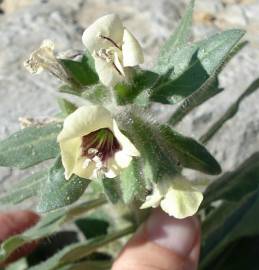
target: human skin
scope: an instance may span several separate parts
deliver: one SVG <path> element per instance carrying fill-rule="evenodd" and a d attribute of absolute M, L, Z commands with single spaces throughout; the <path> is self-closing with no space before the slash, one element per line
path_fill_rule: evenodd
<path fill-rule="evenodd" d="M 113 265 L 112 270 L 196 270 L 199 258 L 200 244 L 200 227 L 198 219 L 195 217 L 186 218 L 181 220 L 170 217 L 159 209 L 152 212 L 152 216 L 142 225 L 126 245 L 116 260 Z M 0 213 L 0 243 L 11 236 L 22 232 L 37 223 L 40 218 L 36 213 L 29 211 L 17 211 L 9 213 Z M 30 253 L 38 243 L 32 243 L 21 248 L 12 254 L 5 263 L 6 264 Z"/>

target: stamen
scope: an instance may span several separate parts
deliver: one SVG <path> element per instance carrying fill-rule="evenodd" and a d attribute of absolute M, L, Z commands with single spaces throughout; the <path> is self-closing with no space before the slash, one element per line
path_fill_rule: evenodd
<path fill-rule="evenodd" d="M 104 39 L 108 41 L 117 48 L 121 50 L 120 46 L 116 44 L 117 43 L 110 38 L 105 36 L 104 36 L 100 34 L 99 37 Z"/>
<path fill-rule="evenodd" d="M 94 148 L 90 148 L 89 147 L 88 152 L 89 155 L 96 154 L 98 153 L 98 150 Z"/>
<path fill-rule="evenodd" d="M 101 168 L 102 166 L 102 162 L 100 158 L 101 157 L 95 156 L 94 156 L 92 160 L 96 163 L 96 167 L 97 167 Z"/>
<path fill-rule="evenodd" d="M 86 161 L 83 162 L 83 168 L 86 169 L 89 165 L 91 161 L 92 160 L 88 158 L 84 160 Z"/>
<path fill-rule="evenodd" d="M 122 149 L 119 143 L 114 135 L 111 130 L 107 128 L 103 128 L 88 134 L 82 137 L 81 150 L 81 156 L 91 160 L 95 162 L 96 163 L 96 167 L 100 167 L 98 168 L 104 167 L 105 162 L 111 157 L 118 151 Z"/>
<path fill-rule="evenodd" d="M 123 75 L 116 65 L 115 64 L 115 63 L 112 64 L 113 66 L 119 74 L 119 75 L 123 76 Z"/>
<path fill-rule="evenodd" d="M 114 60 L 112 54 L 109 54 L 109 52 L 107 50 L 103 49 L 99 50 L 96 54 L 96 51 L 95 54 L 103 60 L 107 62 L 107 63 L 111 63 L 112 61 L 112 65 L 119 74 L 119 75 L 123 76 L 122 72 L 120 70 L 116 65 L 114 62 Z"/>

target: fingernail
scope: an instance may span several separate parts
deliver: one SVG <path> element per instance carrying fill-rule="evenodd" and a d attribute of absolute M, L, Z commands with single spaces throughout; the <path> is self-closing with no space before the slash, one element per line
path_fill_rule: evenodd
<path fill-rule="evenodd" d="M 165 213 L 160 210 L 156 210 L 149 219 L 147 223 L 147 236 L 149 240 L 172 251 L 181 256 L 186 257 L 190 254 L 194 246 L 199 233 L 199 224 L 198 220 L 194 217 L 187 218 L 183 219 L 177 219 L 169 216 Z"/>

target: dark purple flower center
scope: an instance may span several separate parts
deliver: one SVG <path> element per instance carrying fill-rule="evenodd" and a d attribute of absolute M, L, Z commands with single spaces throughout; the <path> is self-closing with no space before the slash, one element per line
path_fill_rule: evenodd
<path fill-rule="evenodd" d="M 81 155 L 82 157 L 86 157 L 90 159 L 92 159 L 97 156 L 103 162 L 107 161 L 108 159 L 114 155 L 117 151 L 121 150 L 121 147 L 118 141 L 110 129 L 106 128 L 101 128 L 103 129 L 100 129 L 83 136 L 82 138 L 81 149 Z"/>

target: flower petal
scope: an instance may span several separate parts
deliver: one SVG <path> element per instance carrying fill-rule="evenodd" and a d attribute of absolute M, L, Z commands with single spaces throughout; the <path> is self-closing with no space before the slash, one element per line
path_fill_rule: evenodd
<path fill-rule="evenodd" d="M 124 78 L 119 69 L 117 71 L 117 66 L 114 66 L 113 62 L 108 62 L 103 59 L 98 57 L 99 56 L 94 56 L 95 60 L 95 65 L 96 71 L 98 75 L 100 80 L 104 85 L 108 87 L 112 87 L 116 86 L 116 84 L 124 80 Z"/>
<path fill-rule="evenodd" d="M 123 151 L 119 151 L 115 153 L 114 158 L 115 161 L 119 168 L 127 168 L 132 160 L 132 157 L 130 156 L 122 150 Z"/>
<path fill-rule="evenodd" d="M 149 195 L 146 197 L 146 201 L 141 205 L 140 209 L 143 209 L 151 207 L 155 208 L 158 207 L 161 200 L 163 196 L 162 195 L 157 187 L 158 186 L 154 186 L 153 194 Z"/>
<path fill-rule="evenodd" d="M 139 152 L 133 144 L 119 129 L 117 124 L 115 120 L 113 120 L 113 126 L 112 130 L 114 134 L 114 135 L 120 144 L 124 153 L 129 156 L 140 156 L 140 154 Z"/>
<path fill-rule="evenodd" d="M 121 169 L 118 165 L 114 159 L 115 158 L 110 158 L 107 162 L 107 169 L 108 169 L 106 173 L 105 174 L 106 177 L 109 178 L 114 178 L 120 174 L 121 170 Z"/>
<path fill-rule="evenodd" d="M 95 180 L 97 178 L 96 171 L 96 165 L 94 161 L 89 161 L 89 163 L 87 167 L 84 166 L 85 159 L 81 157 L 80 157 L 75 164 L 74 169 L 73 167 L 73 172 L 74 174 L 79 176 L 79 177 L 91 180 Z"/>
<path fill-rule="evenodd" d="M 53 41 L 49 40 L 44 40 L 41 45 L 37 50 L 33 51 L 29 58 L 24 62 L 24 66 L 29 72 L 33 74 L 37 74 L 41 73 L 44 69 L 48 67 L 48 65 L 55 64 L 57 63 L 57 61 L 54 54 L 54 45 Z"/>
<path fill-rule="evenodd" d="M 93 179 L 93 176 L 95 167 L 95 163 L 92 161 L 89 162 L 88 167 L 84 166 L 85 158 L 81 157 L 80 153 L 80 149 L 81 139 L 80 137 L 64 141 L 61 142 L 60 145 L 62 161 L 65 171 L 65 177 L 67 180 L 73 175 L 71 174 L 75 174 L 83 178 L 89 179 Z"/>
<path fill-rule="evenodd" d="M 143 63 L 144 62 L 144 58 L 143 51 L 139 43 L 133 35 L 125 28 L 124 30 L 123 39 L 122 51 L 123 57 L 123 66 L 125 67 L 129 67 L 136 66 Z"/>
<path fill-rule="evenodd" d="M 173 216 L 179 219 L 185 218 L 193 215 L 197 212 L 200 205 L 203 199 L 202 193 L 198 191 L 187 181 L 183 179 L 174 179 L 172 185 L 167 192 L 164 198 L 160 204 L 162 209 L 171 216 Z"/>
<path fill-rule="evenodd" d="M 107 49 L 114 45 L 107 39 L 99 37 L 101 36 L 106 37 L 110 39 L 115 42 L 118 46 L 122 46 L 123 30 L 123 26 L 121 21 L 119 17 L 115 14 L 109 14 L 102 17 L 97 20 L 84 31 L 82 38 L 83 43 L 90 52 L 92 53 L 95 51 L 97 51 L 102 48 Z"/>
<path fill-rule="evenodd" d="M 73 173 L 74 168 L 76 161 L 78 157 L 78 151 L 76 150 L 80 149 L 80 146 L 81 142 L 80 138 L 75 138 L 73 139 L 61 142 L 60 145 L 62 161 L 62 163 L 65 169 L 65 175 L 66 179 L 69 179 Z"/>
<path fill-rule="evenodd" d="M 67 117 L 64 121 L 63 129 L 58 136 L 57 140 L 60 142 L 66 140 L 73 139 L 71 138 L 81 137 L 99 129 L 104 128 L 108 128 L 113 129 L 113 120 L 111 114 L 108 110 L 101 106 L 91 105 L 85 106 L 80 107 L 74 112 Z"/>

